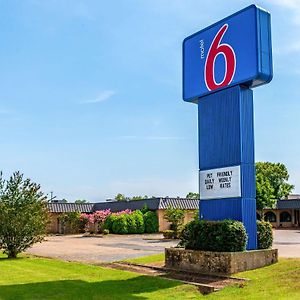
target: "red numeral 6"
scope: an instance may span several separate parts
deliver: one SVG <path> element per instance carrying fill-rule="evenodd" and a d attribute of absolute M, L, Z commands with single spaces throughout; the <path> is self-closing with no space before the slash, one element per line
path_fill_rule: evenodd
<path fill-rule="evenodd" d="M 236 63 L 236 59 L 234 51 L 230 45 L 224 43 L 220 44 L 221 40 L 228 28 L 228 24 L 224 24 L 221 28 L 217 33 L 209 49 L 205 64 L 204 73 L 205 82 L 207 87 L 209 91 L 222 87 L 229 85 L 231 82 L 235 73 Z M 225 61 L 225 72 L 223 80 L 221 82 L 217 83 L 215 79 L 215 60 L 219 54 L 223 54 Z"/>

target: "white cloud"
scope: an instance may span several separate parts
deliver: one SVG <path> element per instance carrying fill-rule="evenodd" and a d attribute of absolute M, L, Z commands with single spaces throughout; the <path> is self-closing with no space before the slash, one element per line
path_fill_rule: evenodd
<path fill-rule="evenodd" d="M 7 115 L 12 113 L 8 110 L 4 109 L 0 109 L 0 114 L 3 115 Z"/>
<path fill-rule="evenodd" d="M 300 25 L 300 0 L 270 0 L 267 2 L 271 2 L 269 3 L 274 4 L 283 8 L 291 11 L 292 20 L 294 23 L 295 24 Z M 290 17 L 288 16 L 287 16 L 288 18 Z"/>
<path fill-rule="evenodd" d="M 294 9 L 299 9 L 300 1 L 300 0 L 271 0 L 273 1 L 268 1 L 273 3 L 274 3 L 274 4 L 282 6 L 287 8 Z"/>
<path fill-rule="evenodd" d="M 297 42 L 290 43 L 285 45 L 280 48 L 274 48 L 273 53 L 277 55 L 281 55 L 284 54 L 286 55 L 295 53 L 300 52 L 300 41 L 295 41 Z"/>
<path fill-rule="evenodd" d="M 287 54 L 290 53 L 299 52 L 300 50 L 300 43 L 298 40 L 297 42 L 290 44 L 288 48 L 287 46 L 286 52 Z"/>
<path fill-rule="evenodd" d="M 86 104 L 90 104 L 102 102 L 107 100 L 114 96 L 117 93 L 114 91 L 110 90 L 106 90 L 97 95 L 95 98 L 81 101 L 81 103 Z"/>
<path fill-rule="evenodd" d="M 299 34 L 300 30 L 300 0 L 268 0 L 267 2 L 274 6 L 274 18 L 272 15 L 273 22 L 275 21 L 274 28 L 276 28 L 278 32 L 274 32 L 274 37 L 277 37 L 276 41 L 274 38 L 274 47 L 273 52 L 277 57 L 284 58 L 284 62 L 287 66 L 286 60 L 293 56 L 287 57 L 283 57 L 292 54 L 300 54 L 300 43 L 298 39 Z M 296 66 L 298 62 L 296 59 Z M 272 14 L 272 8 L 270 13 Z"/>

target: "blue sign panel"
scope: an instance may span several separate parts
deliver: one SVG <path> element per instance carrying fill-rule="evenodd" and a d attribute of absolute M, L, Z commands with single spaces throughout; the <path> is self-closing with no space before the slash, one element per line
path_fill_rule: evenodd
<path fill-rule="evenodd" d="M 257 245 L 255 185 L 254 133 L 253 114 L 253 91 L 247 87 L 237 85 L 206 96 L 202 97 L 198 103 L 199 145 L 199 166 L 200 174 L 199 178 L 200 194 L 200 203 L 199 210 L 201 219 L 212 220 L 234 219 L 243 222 L 248 236 L 247 250 L 256 249 Z"/>
<path fill-rule="evenodd" d="M 252 5 L 186 38 L 183 43 L 183 100 L 190 102 L 197 102 L 198 98 L 219 90 L 236 85 L 241 84 L 250 88 L 270 82 L 273 75 L 272 64 L 270 14 L 264 10 Z"/>

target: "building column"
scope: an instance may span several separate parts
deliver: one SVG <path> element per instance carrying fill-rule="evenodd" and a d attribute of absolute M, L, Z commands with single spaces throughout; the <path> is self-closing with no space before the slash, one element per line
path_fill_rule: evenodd
<path fill-rule="evenodd" d="M 291 213 L 292 227 L 296 226 L 295 225 L 295 210 L 293 209 L 292 208 Z"/>
<path fill-rule="evenodd" d="M 280 226 L 280 211 L 278 210 L 275 211 L 276 215 L 276 228 L 279 228 Z"/>

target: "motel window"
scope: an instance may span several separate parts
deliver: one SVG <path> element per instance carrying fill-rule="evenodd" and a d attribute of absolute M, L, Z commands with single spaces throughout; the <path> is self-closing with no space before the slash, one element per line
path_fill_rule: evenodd
<path fill-rule="evenodd" d="M 291 222 L 291 217 L 290 213 L 286 212 L 282 212 L 281 214 L 280 212 L 280 222 Z"/>
<path fill-rule="evenodd" d="M 276 216 L 274 212 L 268 211 L 270 212 L 266 212 L 264 216 L 265 221 L 272 222 L 276 222 Z"/>

